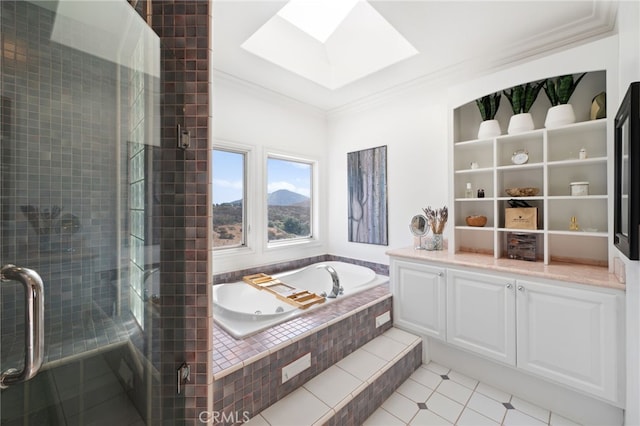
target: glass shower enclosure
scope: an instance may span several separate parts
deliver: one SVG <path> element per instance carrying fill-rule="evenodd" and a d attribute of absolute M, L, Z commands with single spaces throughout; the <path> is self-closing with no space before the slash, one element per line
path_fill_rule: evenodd
<path fill-rule="evenodd" d="M 160 413 L 152 408 L 159 397 L 158 323 L 160 283 L 159 240 L 156 223 L 160 126 L 160 39 L 125 0 L 109 1 L 32 0 L 22 1 L 0 1 L 0 280 L 0 424 L 5 425 L 157 424 Z"/>

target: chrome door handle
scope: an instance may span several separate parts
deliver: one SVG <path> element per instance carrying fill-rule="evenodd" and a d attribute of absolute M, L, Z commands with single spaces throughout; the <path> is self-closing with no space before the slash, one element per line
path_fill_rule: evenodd
<path fill-rule="evenodd" d="M 25 321 L 26 325 L 25 338 L 25 351 L 24 368 L 20 371 L 10 368 L 0 374 L 0 388 L 4 389 L 11 385 L 31 379 L 37 374 L 43 362 L 44 354 L 44 306 L 43 283 L 41 277 L 33 270 L 8 264 L 0 268 L 0 281 L 14 280 L 22 283 L 25 289 Z"/>

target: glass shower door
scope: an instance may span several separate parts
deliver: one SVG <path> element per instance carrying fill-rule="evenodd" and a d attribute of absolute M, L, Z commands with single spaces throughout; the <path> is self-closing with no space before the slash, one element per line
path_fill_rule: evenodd
<path fill-rule="evenodd" d="M 158 360 L 152 357 L 157 320 L 160 276 L 159 239 L 154 224 L 156 175 L 158 168 L 160 62 L 159 39 L 126 1 L 17 1 L 0 1 L 0 266 L 3 272 L 0 284 L 0 373 L 7 373 L 6 388 L 0 392 L 0 425 L 155 424 L 161 415 L 151 405 L 159 390 Z M 42 366 L 31 374 L 19 374 L 39 362 L 29 354 L 38 348 L 38 337 L 28 313 L 40 312 L 33 299 L 43 302 L 42 321 L 35 319 L 43 334 Z M 38 298 L 21 279 L 20 271 L 29 270 L 42 279 L 42 295 Z"/>

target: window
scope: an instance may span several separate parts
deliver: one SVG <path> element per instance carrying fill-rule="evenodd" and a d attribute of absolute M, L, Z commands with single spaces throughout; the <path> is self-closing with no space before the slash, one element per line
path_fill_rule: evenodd
<path fill-rule="evenodd" d="M 308 238 L 312 237 L 312 219 L 311 215 L 312 209 L 312 186 L 313 164 L 303 161 L 269 157 L 267 161 L 267 192 L 268 240 L 270 242 L 295 239 Z"/>
<path fill-rule="evenodd" d="M 212 172 L 213 226 L 213 248 L 218 249 L 242 246 L 246 245 L 246 161 L 247 153 L 245 152 L 217 148 L 213 149 L 212 160 L 213 168 Z"/>

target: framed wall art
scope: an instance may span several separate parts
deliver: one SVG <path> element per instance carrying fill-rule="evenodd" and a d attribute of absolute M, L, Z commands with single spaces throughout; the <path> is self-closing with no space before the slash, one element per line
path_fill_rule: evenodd
<path fill-rule="evenodd" d="M 384 245 L 388 245 L 387 187 L 387 146 L 382 146 L 354 152 L 347 153 L 348 189 L 348 237 L 350 242 Z"/>

